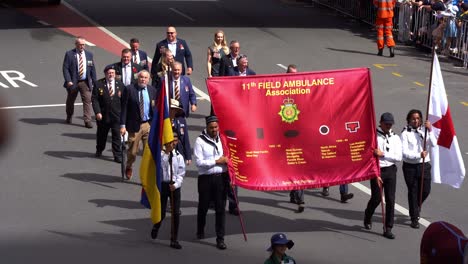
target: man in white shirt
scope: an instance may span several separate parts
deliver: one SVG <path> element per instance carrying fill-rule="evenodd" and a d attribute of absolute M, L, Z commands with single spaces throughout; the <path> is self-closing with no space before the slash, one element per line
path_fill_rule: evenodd
<path fill-rule="evenodd" d="M 171 240 L 170 247 L 176 249 L 180 249 L 182 248 L 177 239 L 179 226 L 180 214 L 179 214 L 181 199 L 181 185 L 186 172 L 184 159 L 181 154 L 176 151 L 175 148 L 178 138 L 176 133 L 174 133 L 174 141 L 171 142 L 164 145 L 164 148 L 161 152 L 161 164 L 163 172 L 163 177 L 161 185 L 161 221 L 153 226 L 151 233 L 152 239 L 156 239 L 158 234 L 159 229 L 166 215 L 167 200 L 171 199 L 172 216 Z"/>
<path fill-rule="evenodd" d="M 437 141 L 431 130 L 432 127 L 430 122 L 426 121 L 423 128 L 422 123 L 423 117 L 421 111 L 413 109 L 407 114 L 407 126 L 403 131 L 401 135 L 403 154 L 403 172 L 408 191 L 408 200 L 409 212 L 411 220 L 410 227 L 417 229 L 419 228 L 419 220 L 420 204 L 422 204 L 429 195 L 431 188 L 431 169 L 430 158 L 427 150 L 424 149 L 424 142 L 425 130 L 427 130 L 426 145 L 432 147 L 436 145 Z M 422 200 L 420 199 L 422 174 L 423 167 L 424 165 L 424 173 L 422 191 Z"/>
<path fill-rule="evenodd" d="M 379 159 L 381 176 L 370 180 L 371 192 L 371 197 L 367 205 L 365 212 L 364 225 L 365 229 L 370 230 L 372 226 L 371 218 L 375 210 L 381 201 L 381 187 L 384 191 L 385 197 L 386 213 L 385 226 L 383 236 L 389 239 L 394 239 L 395 237 L 391 231 L 393 227 L 396 184 L 396 178 L 397 168 L 395 163 L 402 160 L 402 148 L 400 138 L 391 129 L 394 123 L 394 116 L 390 113 L 386 112 L 381 115 L 380 124 L 379 128 L 377 128 L 377 147 L 374 151 L 374 156 Z"/>
<path fill-rule="evenodd" d="M 227 248 L 224 242 L 225 226 L 225 210 L 227 195 L 227 190 L 229 187 L 229 176 L 227 170 L 227 165 L 228 159 L 224 156 L 223 149 L 219 134 L 218 120 L 216 116 L 206 117 L 206 128 L 196 140 L 194 147 L 194 156 L 199 175 L 198 180 L 198 189 L 199 199 L 197 215 L 197 239 L 204 239 L 204 230 L 206 222 L 206 217 L 210 201 L 214 201 L 216 220 L 215 224 L 217 248 L 223 250 Z"/>
<path fill-rule="evenodd" d="M 132 58 L 132 52 L 130 49 L 126 48 L 122 50 L 121 57 L 121 61 L 114 64 L 114 66 L 116 73 L 116 80 L 120 81 L 126 86 L 137 83 L 138 81 L 138 73 L 143 69 L 139 64 L 133 63 Z"/>

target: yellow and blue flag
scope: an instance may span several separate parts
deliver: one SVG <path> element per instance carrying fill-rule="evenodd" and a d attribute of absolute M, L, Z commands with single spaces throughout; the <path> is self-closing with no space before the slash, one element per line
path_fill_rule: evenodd
<path fill-rule="evenodd" d="M 140 177 L 142 185 L 141 204 L 147 208 L 151 209 L 151 219 L 154 224 L 161 222 L 161 199 L 160 195 L 162 178 L 161 154 L 162 146 L 174 140 L 171 122 L 169 116 L 169 106 L 167 92 L 163 84 L 163 86 L 158 95 L 156 107 L 153 110 L 153 117 L 147 145 L 145 146 L 140 168 Z"/>

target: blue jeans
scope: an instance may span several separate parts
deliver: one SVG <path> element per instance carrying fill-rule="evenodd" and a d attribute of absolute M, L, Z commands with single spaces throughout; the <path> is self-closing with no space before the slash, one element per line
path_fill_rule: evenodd
<path fill-rule="evenodd" d="M 347 194 L 348 192 L 348 184 L 344 184 L 339 186 L 340 194 Z"/>

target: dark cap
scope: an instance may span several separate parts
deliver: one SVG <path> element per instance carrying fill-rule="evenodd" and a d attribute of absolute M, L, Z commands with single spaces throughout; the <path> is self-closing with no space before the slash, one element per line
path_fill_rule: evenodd
<path fill-rule="evenodd" d="M 115 65 L 113 64 L 109 64 L 111 65 L 107 65 L 104 69 L 104 73 L 106 74 L 108 70 L 112 69 L 115 70 Z"/>
<path fill-rule="evenodd" d="M 207 126 L 209 123 L 215 122 L 218 122 L 218 118 L 215 116 L 208 116 L 206 117 L 205 118 Z"/>
<path fill-rule="evenodd" d="M 394 124 L 394 118 L 392 114 L 388 112 L 384 113 L 381 116 L 380 122 L 388 123 L 393 124 Z"/>
<path fill-rule="evenodd" d="M 273 246 L 278 245 L 285 245 L 290 249 L 294 246 L 294 242 L 292 240 L 288 240 L 285 234 L 283 233 L 275 233 L 271 238 L 271 245 L 267 250 L 267 251 L 271 251 L 273 250 Z"/>

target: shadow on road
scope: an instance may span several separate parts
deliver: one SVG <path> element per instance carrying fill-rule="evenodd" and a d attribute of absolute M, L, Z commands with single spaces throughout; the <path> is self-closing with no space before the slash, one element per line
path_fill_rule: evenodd
<path fill-rule="evenodd" d="M 95 184 L 109 188 L 117 189 L 117 187 L 107 185 L 107 183 L 120 183 L 136 185 L 141 185 L 140 183 L 136 182 L 128 181 L 122 182 L 122 180 L 120 175 L 108 175 L 93 173 L 66 173 L 66 174 L 59 176 L 62 177 L 67 178 L 79 181 L 91 183 Z"/>
<path fill-rule="evenodd" d="M 44 154 L 57 158 L 65 159 L 80 158 L 85 158 L 94 157 L 94 153 L 77 151 L 45 151 Z"/>

